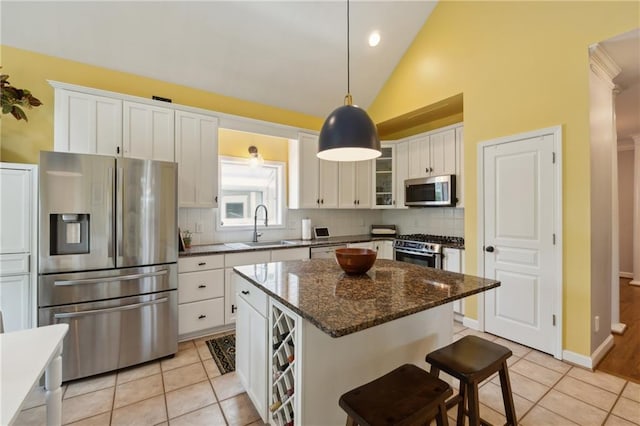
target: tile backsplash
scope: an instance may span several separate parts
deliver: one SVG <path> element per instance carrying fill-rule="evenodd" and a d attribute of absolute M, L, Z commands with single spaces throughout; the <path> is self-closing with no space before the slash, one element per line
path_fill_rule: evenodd
<path fill-rule="evenodd" d="M 460 208 L 452 208 L 439 207 L 435 208 L 416 208 L 388 210 L 382 210 L 382 223 L 387 224 L 396 224 L 398 229 L 399 233 L 403 234 L 424 233 L 422 234 L 442 235 L 460 237 L 464 237 L 464 209 Z"/>
<path fill-rule="evenodd" d="M 260 229 L 262 241 L 273 241 L 283 239 L 301 239 L 301 222 L 303 218 L 310 218 L 313 226 L 327 226 L 333 236 L 368 234 L 372 224 L 396 224 L 400 234 L 422 233 L 464 237 L 464 209 L 454 208 L 412 208 L 410 209 L 384 210 L 346 210 L 342 209 L 328 210 L 315 209 L 287 211 L 285 227 Z M 217 209 L 207 209 L 179 208 L 179 226 L 182 230 L 187 229 L 194 231 L 192 245 L 217 243 L 250 241 L 252 237 L 252 231 L 247 229 L 235 231 L 216 231 Z M 202 224 L 202 232 L 195 232 L 197 223 Z"/>
<path fill-rule="evenodd" d="M 368 234 L 372 224 L 381 223 L 382 213 L 378 210 L 349 210 L 339 209 L 331 210 L 309 209 L 307 210 L 288 210 L 286 214 L 285 227 L 268 227 L 260 230 L 263 235 L 259 238 L 264 241 L 273 241 L 283 239 L 300 239 L 302 234 L 302 218 L 310 218 L 312 226 L 327 226 L 332 236 Z M 252 237 L 252 230 L 248 229 L 233 231 L 226 230 L 222 231 L 216 229 L 217 209 L 179 208 L 179 226 L 181 230 L 188 229 L 193 232 L 192 245 L 232 242 L 250 241 Z M 202 232 L 196 234 L 196 223 L 202 224 Z"/>

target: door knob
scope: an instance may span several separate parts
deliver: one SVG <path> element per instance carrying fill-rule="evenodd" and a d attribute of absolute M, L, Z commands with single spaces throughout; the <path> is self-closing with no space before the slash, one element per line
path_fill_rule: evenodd
<path fill-rule="evenodd" d="M 494 247 L 492 246 L 487 246 L 485 249 L 485 251 L 490 253 L 494 252 Z"/>

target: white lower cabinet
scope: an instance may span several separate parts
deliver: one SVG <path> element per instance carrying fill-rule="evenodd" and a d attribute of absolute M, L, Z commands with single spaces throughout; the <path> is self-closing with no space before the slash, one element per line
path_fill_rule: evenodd
<path fill-rule="evenodd" d="M 267 382 L 268 368 L 267 363 L 268 327 L 266 319 L 268 298 L 264 293 L 238 275 L 234 273 L 232 279 L 236 292 L 237 313 L 236 328 L 236 370 L 240 381 L 263 421 L 268 424 L 267 389 Z"/>
<path fill-rule="evenodd" d="M 27 273 L 23 275 L 9 276 L 0 276 L 0 309 L 3 317 L 4 331 L 8 332 L 26 329 L 31 327 L 30 290 L 30 277 Z"/>
<path fill-rule="evenodd" d="M 200 334 L 205 334 L 207 330 L 224 325 L 224 316 L 225 308 L 224 297 L 225 293 L 224 274 L 224 255 L 206 255 L 180 258 L 178 262 L 178 335 L 182 339 Z"/>
<path fill-rule="evenodd" d="M 301 248 L 293 248 L 289 249 L 275 250 L 271 251 L 271 260 L 272 262 L 292 260 L 300 260 L 309 259 L 310 255 L 309 247 L 303 247 Z"/>
<path fill-rule="evenodd" d="M 394 256 L 393 249 L 393 240 L 377 240 L 372 242 L 374 249 L 378 252 L 377 259 L 382 259 L 393 260 Z"/>
<path fill-rule="evenodd" d="M 464 273 L 463 263 L 464 259 L 464 250 L 444 247 L 443 250 L 442 269 L 451 272 Z M 464 315 L 464 310 L 463 299 L 460 299 L 453 302 L 453 309 L 455 317 L 458 319 Z"/>
<path fill-rule="evenodd" d="M 358 248 L 375 249 L 374 244 L 371 240 L 370 242 L 348 243 L 347 246 L 349 248 Z"/>

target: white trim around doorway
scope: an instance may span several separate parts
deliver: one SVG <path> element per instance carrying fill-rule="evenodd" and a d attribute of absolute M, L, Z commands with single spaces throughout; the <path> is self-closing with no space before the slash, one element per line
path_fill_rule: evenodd
<path fill-rule="evenodd" d="M 523 139 L 553 135 L 555 158 L 556 165 L 555 174 L 554 203 L 555 201 L 554 217 L 556 241 L 555 259 L 557 267 L 555 277 L 557 283 L 556 296 L 553 309 L 556 317 L 556 329 L 554 357 L 558 359 L 563 359 L 563 355 L 568 352 L 563 350 L 563 237 L 563 185 L 562 126 L 555 126 L 498 138 L 482 142 L 477 145 L 477 243 L 476 247 L 478 275 L 484 277 L 484 262 L 480 262 L 484 255 L 484 248 L 482 243 L 484 239 L 484 209 L 483 205 L 484 199 L 484 172 L 483 151 L 485 147 L 512 142 Z M 479 293 L 477 297 L 478 303 L 477 309 L 478 313 L 477 330 L 485 331 L 484 298 L 484 293 Z"/>

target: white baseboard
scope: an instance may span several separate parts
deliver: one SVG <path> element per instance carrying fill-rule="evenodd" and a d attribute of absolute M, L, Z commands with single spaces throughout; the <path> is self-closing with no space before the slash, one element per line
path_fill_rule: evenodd
<path fill-rule="evenodd" d="M 633 273 L 629 272 L 621 272 L 623 271 L 619 272 L 619 277 L 624 278 L 633 278 Z"/>
<path fill-rule="evenodd" d="M 612 335 L 609 335 L 599 347 L 592 353 L 591 357 L 583 355 L 567 350 L 563 350 L 563 360 L 575 365 L 583 367 L 592 370 L 608 352 L 614 346 L 614 340 Z"/>
<path fill-rule="evenodd" d="M 472 329 L 476 330 L 480 330 L 480 326 L 478 320 L 467 317 L 464 317 L 462 323 L 465 326 Z"/>
<path fill-rule="evenodd" d="M 612 323 L 611 329 L 612 333 L 616 334 L 621 335 L 624 333 L 627 327 L 627 325 L 622 323 Z"/>

